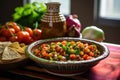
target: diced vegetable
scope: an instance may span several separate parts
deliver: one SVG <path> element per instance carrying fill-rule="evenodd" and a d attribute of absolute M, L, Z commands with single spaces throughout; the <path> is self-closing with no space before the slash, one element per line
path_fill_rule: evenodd
<path fill-rule="evenodd" d="M 33 51 L 34 55 L 36 55 L 38 57 L 50 60 L 61 61 L 67 61 L 69 60 L 73 61 L 88 60 L 94 58 L 101 55 L 100 54 L 100 53 L 96 45 L 93 44 L 83 43 L 79 41 L 75 42 L 76 41 L 60 41 L 62 42 L 58 42 L 44 43 L 39 45 L 35 47 L 34 47 Z M 82 44 L 84 45 L 81 45 Z"/>

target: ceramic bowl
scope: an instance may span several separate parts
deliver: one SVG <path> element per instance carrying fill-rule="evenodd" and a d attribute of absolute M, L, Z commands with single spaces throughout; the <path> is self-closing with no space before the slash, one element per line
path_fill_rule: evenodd
<path fill-rule="evenodd" d="M 85 39 L 75 38 L 64 37 L 60 38 L 56 38 L 50 39 L 40 40 L 32 43 L 27 47 L 26 52 L 26 53 L 30 59 L 34 61 L 42 67 L 48 72 L 52 74 L 58 75 L 61 76 L 71 76 L 81 74 L 87 71 L 94 66 L 99 63 L 102 59 L 106 58 L 109 54 L 109 50 L 104 44 L 94 41 Z M 36 46 L 43 43 L 49 42 L 60 41 L 64 41 L 62 40 L 73 41 L 79 41 L 90 44 L 94 44 L 97 45 L 98 49 L 100 50 L 100 54 L 102 54 L 98 57 L 94 58 L 90 60 L 74 61 L 67 61 L 63 62 L 59 61 L 51 61 L 46 59 L 40 58 L 36 56 L 32 53 L 33 48 L 35 48 L 35 46 Z"/>

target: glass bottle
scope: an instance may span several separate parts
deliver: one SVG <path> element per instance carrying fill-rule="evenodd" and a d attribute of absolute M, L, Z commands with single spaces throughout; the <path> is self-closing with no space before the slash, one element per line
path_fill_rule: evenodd
<path fill-rule="evenodd" d="M 46 3 L 47 9 L 47 13 L 46 11 L 45 16 L 44 14 L 40 25 L 42 32 L 42 36 L 44 39 L 48 38 L 61 37 L 65 36 L 66 30 L 66 20 L 63 14 L 61 14 L 59 10 L 61 9 L 59 9 L 60 7 L 60 3 L 58 2 L 48 2 L 50 3 Z"/>

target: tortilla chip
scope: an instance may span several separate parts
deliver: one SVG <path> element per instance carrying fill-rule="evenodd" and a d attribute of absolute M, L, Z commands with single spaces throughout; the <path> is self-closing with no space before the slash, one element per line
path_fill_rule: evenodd
<path fill-rule="evenodd" d="M 18 59 L 22 57 L 19 53 L 11 48 L 7 47 L 4 49 L 4 51 L 2 55 L 2 60 L 11 60 Z"/>
<path fill-rule="evenodd" d="M 24 49 L 20 48 L 11 48 L 15 50 L 20 54 L 21 54 L 21 55 L 25 53 Z"/>
<path fill-rule="evenodd" d="M 2 54 L 5 48 L 6 47 L 10 45 L 12 43 L 10 42 L 0 42 L 0 56 Z"/>
<path fill-rule="evenodd" d="M 13 43 L 9 42 L 0 42 L 0 46 L 1 46 L 5 47 L 10 45 L 11 44 Z"/>
<path fill-rule="evenodd" d="M 4 47 L 2 46 L 0 46 L 0 54 L 2 54 L 4 50 Z"/>
<path fill-rule="evenodd" d="M 20 46 L 18 42 L 13 42 L 13 43 L 9 45 L 9 47 L 14 48 L 20 48 Z"/>
<path fill-rule="evenodd" d="M 15 42 L 11 44 L 10 43 L 9 47 L 15 50 L 21 54 L 24 54 L 25 52 L 25 48 L 28 47 L 24 44 L 20 44 L 17 42 Z"/>

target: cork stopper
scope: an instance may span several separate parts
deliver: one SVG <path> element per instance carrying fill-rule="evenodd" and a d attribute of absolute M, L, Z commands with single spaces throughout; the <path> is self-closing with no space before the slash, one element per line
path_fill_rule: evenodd
<path fill-rule="evenodd" d="M 47 12 L 59 12 L 61 10 L 59 9 L 61 4 L 58 2 L 49 2 L 47 3 L 46 4 L 47 8 Z"/>

